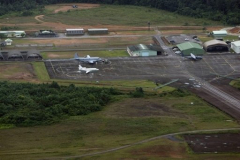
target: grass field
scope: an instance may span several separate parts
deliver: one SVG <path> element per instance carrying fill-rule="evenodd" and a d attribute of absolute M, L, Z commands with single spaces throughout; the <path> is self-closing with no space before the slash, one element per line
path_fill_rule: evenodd
<path fill-rule="evenodd" d="M 68 12 L 62 12 L 55 14 L 49 14 L 44 17 L 44 20 L 50 22 L 54 22 L 58 21 L 65 24 L 78 25 L 94 25 L 98 24 L 105 25 L 119 25 L 142 26 L 147 26 L 148 21 L 153 25 L 184 25 L 186 22 L 190 25 L 200 25 L 200 26 L 205 24 L 218 25 L 221 23 L 217 22 L 211 21 L 204 19 L 198 19 L 182 16 L 169 12 L 152 8 L 135 6 L 129 6 L 121 5 L 123 6 L 113 5 L 101 5 L 100 7 L 89 9 L 79 10 L 75 10 Z"/>
<path fill-rule="evenodd" d="M 4 129 L 0 130 L 0 141 L 2 148 L 0 152 L 1 159 L 40 159 L 54 156 L 58 157 L 65 156 L 78 155 L 97 152 L 137 142 L 152 137 L 175 132 L 191 130 L 205 129 L 224 128 L 236 127 L 240 126 L 229 117 L 218 110 L 192 95 L 180 98 L 170 96 L 162 98 L 158 97 L 151 97 L 143 99 L 138 99 L 122 97 L 115 97 L 120 100 L 109 105 L 102 111 L 90 114 L 91 115 L 73 117 L 58 124 L 47 126 Z M 95 157 L 98 159 L 111 159 L 112 156 L 119 158 L 127 157 L 135 158 L 139 157 L 139 147 L 143 148 L 157 143 L 152 142 L 146 144 L 125 150 L 102 155 Z M 174 144 L 171 142 L 164 144 L 165 140 L 158 144 L 171 147 L 176 145 L 185 150 L 184 144 Z M 144 155 L 149 158 L 154 158 L 164 156 L 163 152 L 162 155 Z M 171 158 L 171 155 L 165 155 L 167 158 Z M 190 102 L 194 102 L 193 106 Z"/>
<path fill-rule="evenodd" d="M 82 26 L 86 25 L 91 26 L 103 25 L 109 26 L 113 25 L 122 26 L 143 26 L 147 27 L 149 21 L 152 26 L 161 25 L 161 26 L 170 25 L 186 25 L 186 23 L 189 25 L 197 25 L 201 26 L 206 25 L 221 25 L 221 23 L 204 19 L 197 19 L 189 17 L 178 15 L 174 13 L 169 12 L 152 8 L 136 6 L 114 5 L 100 5 L 100 7 L 78 10 L 71 10 L 67 12 L 62 12 L 54 13 L 52 12 L 60 7 L 57 5 L 50 5 L 46 6 L 46 10 L 40 14 L 44 14 L 44 22 L 59 23 L 59 22 L 65 24 Z M 39 24 L 39 22 L 34 18 L 35 16 L 26 17 L 16 16 L 16 14 L 11 14 L 0 17 L 0 23 L 15 24 L 17 27 L 19 23 L 23 24 L 26 23 Z M 32 28 L 36 27 L 33 24 L 31 27 Z"/>

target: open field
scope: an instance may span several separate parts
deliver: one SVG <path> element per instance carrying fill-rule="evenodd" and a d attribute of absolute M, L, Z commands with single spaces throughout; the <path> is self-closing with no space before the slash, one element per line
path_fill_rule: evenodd
<path fill-rule="evenodd" d="M 119 101 L 109 105 L 102 111 L 90 114 L 91 115 L 73 117 L 70 119 L 61 123 L 48 126 L 29 127 L 21 128 L 4 129 L 0 130 L 1 155 L 1 159 L 40 159 L 48 157 L 62 157 L 96 152 L 137 142 L 145 139 L 164 134 L 182 131 L 204 129 L 227 128 L 238 127 L 239 125 L 226 115 L 194 96 L 181 97 L 183 98 L 170 96 L 162 98 L 159 97 L 142 99 L 123 99 Z M 139 153 L 134 148 L 135 152 L 131 152 L 130 156 L 128 151 L 113 152 L 112 154 L 117 157 L 122 157 L 126 154 L 130 157 L 139 157 Z M 147 155 L 150 157 L 159 157 L 164 156 L 171 159 L 171 155 L 167 155 L 162 151 L 157 155 Z M 171 142 L 166 146 L 176 146 Z M 104 158 L 98 157 L 103 159 L 112 153 L 103 155 Z M 184 150 L 186 150 L 186 146 L 182 148 Z M 194 105 L 190 104 L 194 101 Z M 133 148 L 128 149 L 133 150 Z"/>
<path fill-rule="evenodd" d="M 86 6 L 86 4 L 81 5 L 81 4 L 78 5 L 78 9 L 70 9 L 72 4 L 62 4 L 60 5 L 54 5 L 46 6 L 46 10 L 41 14 L 42 16 L 37 15 L 28 17 L 20 17 L 13 14 L 11 15 L 6 15 L 0 18 L 0 26 L 16 26 L 23 30 L 36 30 L 43 29 L 64 30 L 67 28 L 74 28 L 78 27 L 87 28 L 107 28 L 117 30 L 134 30 L 134 27 L 145 27 L 147 30 L 147 23 L 150 22 L 151 26 L 163 26 L 172 25 L 170 26 L 179 25 L 196 25 L 200 26 L 211 25 L 221 25 L 221 23 L 204 19 L 197 19 L 179 15 L 169 12 L 152 8 L 135 6 L 101 5 L 90 5 Z M 66 13 L 65 11 L 69 9 Z M 37 18 L 34 16 L 38 16 Z"/>

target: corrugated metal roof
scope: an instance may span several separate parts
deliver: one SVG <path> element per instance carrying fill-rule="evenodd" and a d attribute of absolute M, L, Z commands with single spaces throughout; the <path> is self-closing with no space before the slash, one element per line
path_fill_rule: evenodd
<path fill-rule="evenodd" d="M 208 46 L 217 45 L 226 45 L 227 47 L 227 43 L 226 42 L 214 39 L 215 40 L 211 40 L 204 43 L 204 47 L 207 48 Z"/>
<path fill-rule="evenodd" d="M 240 41 L 236 41 L 234 42 L 230 42 L 236 46 L 240 46 Z"/>
<path fill-rule="evenodd" d="M 177 46 L 181 51 L 184 50 L 190 49 L 193 48 L 202 49 L 202 45 L 201 47 L 199 44 L 191 42 L 187 42 L 179 44 Z"/>
<path fill-rule="evenodd" d="M 222 35 L 227 35 L 227 31 L 225 30 L 221 30 L 219 31 L 213 31 L 211 32 L 215 35 L 222 34 L 220 35 L 224 34 Z"/>
<path fill-rule="evenodd" d="M 136 45 L 128 46 L 128 48 L 132 51 L 147 50 L 159 51 L 163 52 L 163 48 L 162 50 L 161 46 L 155 45 L 149 45 L 140 44 Z"/>

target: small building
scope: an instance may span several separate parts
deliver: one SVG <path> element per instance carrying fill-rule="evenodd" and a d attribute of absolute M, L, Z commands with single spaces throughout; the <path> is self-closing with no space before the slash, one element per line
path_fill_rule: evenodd
<path fill-rule="evenodd" d="M 231 47 L 235 52 L 236 53 L 240 53 L 240 41 L 234 41 L 236 42 L 231 42 Z"/>
<path fill-rule="evenodd" d="M 108 29 L 106 28 L 98 28 L 94 29 L 88 29 L 88 34 L 91 35 L 95 35 L 108 34 Z"/>
<path fill-rule="evenodd" d="M 128 46 L 127 48 L 127 52 L 128 52 L 130 56 L 156 56 L 164 53 L 164 51 L 160 46 L 156 45 L 151 45 L 153 44 L 149 45 L 139 44 L 140 45 L 136 45 Z"/>
<path fill-rule="evenodd" d="M 210 34 L 216 39 L 224 39 L 222 38 L 228 35 L 226 34 L 228 34 L 226 30 L 222 30 L 218 31 L 212 31 Z"/>
<path fill-rule="evenodd" d="M 219 40 L 213 39 L 215 40 L 212 40 L 208 41 L 203 44 L 203 47 L 206 52 L 227 52 L 229 51 L 228 44 L 226 42 Z"/>
<path fill-rule="evenodd" d="M 57 35 L 54 31 L 50 30 L 40 30 L 40 31 L 35 33 L 35 36 L 38 37 L 56 37 Z"/>
<path fill-rule="evenodd" d="M 5 40 L 5 44 L 7 45 L 11 45 L 12 44 L 12 40 L 8 38 L 8 39 Z"/>
<path fill-rule="evenodd" d="M 67 36 L 80 35 L 84 35 L 85 33 L 83 28 L 79 28 L 81 29 L 66 29 L 66 34 Z"/>
<path fill-rule="evenodd" d="M 24 59 L 22 55 L 19 51 L 11 51 L 13 52 L 8 52 L 8 58 L 6 59 L 11 60 L 23 60 Z"/>
<path fill-rule="evenodd" d="M 10 37 L 8 38 L 13 37 L 25 37 L 26 35 L 25 31 L 0 31 L 0 34 L 2 34 L 6 37 Z"/>
<path fill-rule="evenodd" d="M 197 56 L 199 55 L 203 55 L 204 53 L 203 47 L 201 46 L 197 43 L 190 42 L 186 42 L 184 43 L 178 44 L 177 46 L 181 52 L 182 54 L 182 56 L 190 56 L 191 52 L 192 53 Z"/>
<path fill-rule="evenodd" d="M 4 60 L 4 58 L 2 52 L 0 52 L 0 60 Z"/>

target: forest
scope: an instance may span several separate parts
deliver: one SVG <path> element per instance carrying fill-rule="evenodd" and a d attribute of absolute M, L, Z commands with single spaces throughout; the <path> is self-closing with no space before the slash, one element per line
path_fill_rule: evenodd
<path fill-rule="evenodd" d="M 42 10 L 44 9 L 44 5 L 60 3 L 99 3 L 104 4 L 125 5 L 129 5 L 146 6 L 169 11 L 174 12 L 179 14 L 193 17 L 198 18 L 205 18 L 217 21 L 220 21 L 225 24 L 237 25 L 240 24 L 240 0 L 130 0 L 132 1 L 126 0 L 0 0 L 0 16 L 6 14 L 10 12 L 22 12 L 21 16 L 27 16 L 32 14 L 31 10 L 37 9 Z"/>
<path fill-rule="evenodd" d="M 17 126 L 30 126 L 51 124 L 67 118 L 70 116 L 84 115 L 88 114 L 92 112 L 99 111 L 106 105 L 111 101 L 113 96 L 122 94 L 116 89 L 111 88 L 83 87 L 77 87 L 72 84 L 68 86 L 59 86 L 57 82 L 53 82 L 49 84 L 41 84 L 19 83 L 11 83 L 4 81 L 6 82 L 0 82 L 0 124 L 9 124 Z"/>

